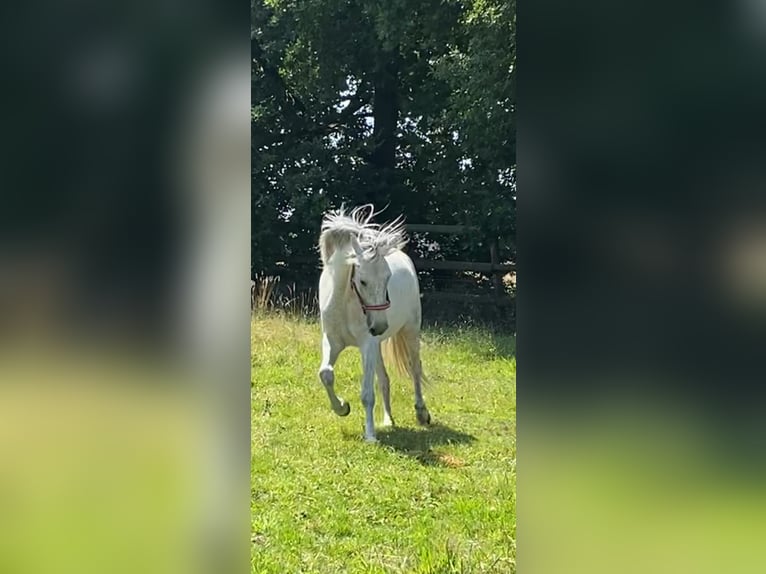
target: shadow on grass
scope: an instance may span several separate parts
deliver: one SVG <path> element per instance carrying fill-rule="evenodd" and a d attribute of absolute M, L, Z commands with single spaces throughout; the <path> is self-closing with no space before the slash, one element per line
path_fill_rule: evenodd
<path fill-rule="evenodd" d="M 418 428 L 393 427 L 378 430 L 377 437 L 381 445 L 387 446 L 399 453 L 412 457 L 425 466 L 441 466 L 453 468 L 464 466 L 463 461 L 449 454 L 434 452 L 434 447 L 453 444 L 469 444 L 477 441 L 474 436 L 451 428 L 436 422 L 428 427 Z"/>
<path fill-rule="evenodd" d="M 499 357 L 510 359 L 516 357 L 516 341 L 515 337 L 510 335 L 492 333 L 492 340 L 495 346 L 496 352 Z"/>

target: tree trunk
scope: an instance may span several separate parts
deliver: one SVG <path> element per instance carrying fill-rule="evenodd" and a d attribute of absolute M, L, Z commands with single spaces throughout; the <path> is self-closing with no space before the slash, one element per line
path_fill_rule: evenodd
<path fill-rule="evenodd" d="M 395 169 L 396 151 L 396 134 L 399 110 L 398 101 L 398 52 L 381 50 L 375 72 L 374 84 L 373 115 L 374 120 L 373 135 L 374 148 L 370 158 L 370 163 L 376 168 L 383 172 Z"/>
<path fill-rule="evenodd" d="M 396 182 L 396 139 L 399 110 L 398 93 L 399 71 L 398 50 L 389 51 L 381 49 L 378 53 L 373 82 L 374 92 L 372 103 L 374 120 L 372 141 L 373 145 L 368 160 L 371 170 L 367 184 L 359 190 L 362 201 L 371 203 L 381 207 L 387 204 L 396 209 L 400 208 L 400 194 Z"/>

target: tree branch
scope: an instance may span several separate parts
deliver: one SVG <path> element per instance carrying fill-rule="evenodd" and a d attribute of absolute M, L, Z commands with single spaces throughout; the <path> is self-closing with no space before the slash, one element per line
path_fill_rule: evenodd
<path fill-rule="evenodd" d="M 305 127 L 304 129 L 289 131 L 284 134 L 276 134 L 268 141 L 261 144 L 262 145 L 270 146 L 282 142 L 288 138 L 302 139 L 319 136 L 325 136 L 342 128 L 346 128 L 350 126 L 350 120 L 355 117 L 357 112 L 366 106 L 370 104 L 371 94 L 361 88 L 354 94 L 346 107 L 338 113 L 330 115 L 321 123 L 314 123 Z"/>
<path fill-rule="evenodd" d="M 277 96 L 282 102 L 288 104 L 294 115 L 305 114 L 306 108 L 299 98 L 293 93 L 289 89 L 286 83 L 276 67 L 271 64 L 266 57 L 262 47 L 253 32 L 251 35 L 251 57 L 261 68 L 265 77 L 271 80 L 277 88 Z"/>
<path fill-rule="evenodd" d="M 270 62 L 256 36 L 255 32 L 251 32 L 251 58 L 261 69 L 263 75 L 274 87 L 274 96 L 283 104 L 282 113 L 291 119 L 308 122 L 303 129 L 295 129 L 295 125 L 282 134 L 274 134 L 266 141 L 261 142 L 260 146 L 270 146 L 289 139 L 300 139 L 327 135 L 339 129 L 350 126 L 350 122 L 358 111 L 371 103 L 372 95 L 365 85 L 360 85 L 346 107 L 339 112 L 327 115 L 321 123 L 311 121 L 306 107 L 298 96 L 290 90 L 287 84 L 277 68 Z"/>

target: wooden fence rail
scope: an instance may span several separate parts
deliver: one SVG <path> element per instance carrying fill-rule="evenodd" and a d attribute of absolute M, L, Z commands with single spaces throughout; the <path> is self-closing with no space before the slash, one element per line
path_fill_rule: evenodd
<path fill-rule="evenodd" d="M 498 254 L 498 241 L 491 241 L 489 247 L 489 262 L 455 261 L 433 260 L 418 258 L 412 259 L 416 269 L 429 270 L 463 271 L 490 274 L 492 278 L 493 291 L 492 295 L 476 295 L 463 293 L 445 292 L 436 292 L 424 293 L 424 297 L 446 301 L 455 301 L 504 305 L 511 303 L 510 298 L 506 296 L 503 280 L 503 276 L 516 270 L 515 264 L 501 263 Z M 478 228 L 463 225 L 407 224 L 406 227 L 408 231 L 416 233 L 425 233 L 463 235 L 480 231 Z"/>
<path fill-rule="evenodd" d="M 461 225 L 450 225 L 428 224 L 406 224 L 406 229 L 411 232 L 422 232 L 448 234 L 464 234 L 470 231 L 477 231 L 477 228 Z"/>
<path fill-rule="evenodd" d="M 503 264 L 488 262 L 455 261 L 433 260 L 418 258 L 413 258 L 416 269 L 431 270 L 463 271 L 486 273 L 498 273 L 503 274 L 515 271 L 516 266 L 512 264 Z"/>
<path fill-rule="evenodd" d="M 498 242 L 491 242 L 489 246 L 489 262 L 435 260 L 422 258 L 413 258 L 413 262 L 417 270 L 428 270 L 482 273 L 491 276 L 493 289 L 491 294 L 474 294 L 459 292 L 449 292 L 435 291 L 422 293 L 424 299 L 482 304 L 507 305 L 512 303 L 512 299 L 507 296 L 503 282 L 503 276 L 516 271 L 516 265 L 512 263 L 500 263 L 498 255 Z M 452 234 L 460 235 L 476 231 L 476 228 L 460 225 L 412 224 L 406 224 L 408 232 L 423 233 Z M 290 261 L 300 264 L 313 265 L 318 269 L 321 265 L 318 255 L 312 256 L 293 256 Z"/>

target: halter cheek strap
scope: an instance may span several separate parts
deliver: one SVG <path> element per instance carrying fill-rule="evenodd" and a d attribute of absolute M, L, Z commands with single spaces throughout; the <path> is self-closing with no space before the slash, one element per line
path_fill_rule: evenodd
<path fill-rule="evenodd" d="M 388 292 L 386 295 L 386 303 L 377 305 L 369 305 L 365 303 L 354 281 L 355 271 L 355 267 L 352 267 L 350 278 L 350 282 L 352 289 L 356 295 L 365 314 L 369 311 L 380 311 L 388 309 L 390 306 L 390 302 L 388 299 Z"/>

